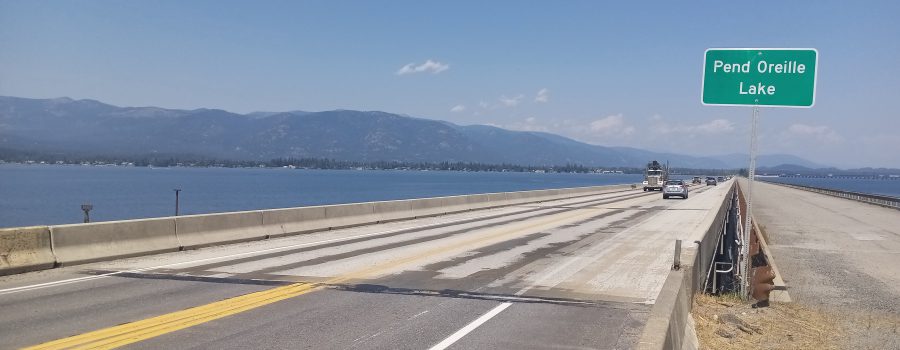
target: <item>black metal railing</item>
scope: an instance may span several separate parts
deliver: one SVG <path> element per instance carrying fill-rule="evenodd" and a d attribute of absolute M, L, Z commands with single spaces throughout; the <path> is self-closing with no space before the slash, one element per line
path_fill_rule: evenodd
<path fill-rule="evenodd" d="M 734 188 L 728 200 L 727 210 L 724 214 L 725 220 L 714 246 L 715 250 L 711 257 L 711 263 L 706 270 L 707 276 L 704 291 L 708 293 L 715 294 L 726 293 L 736 291 L 739 287 L 737 277 L 738 269 L 736 269 L 740 252 L 740 241 L 738 227 L 740 225 L 739 200 L 737 194 L 737 189 Z"/>

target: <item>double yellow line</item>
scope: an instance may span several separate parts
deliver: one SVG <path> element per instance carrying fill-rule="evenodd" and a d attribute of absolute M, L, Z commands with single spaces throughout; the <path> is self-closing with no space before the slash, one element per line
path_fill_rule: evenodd
<path fill-rule="evenodd" d="M 297 283 L 235 297 L 142 320 L 94 331 L 25 348 L 26 350 L 75 349 L 112 349 L 232 315 L 318 290 L 330 285 L 338 284 L 388 271 L 399 266 L 452 250 L 464 250 L 475 244 L 498 240 L 506 236 L 528 232 L 537 232 L 559 226 L 565 221 L 576 220 L 596 215 L 597 208 L 592 210 L 576 210 L 565 215 L 553 215 L 543 220 L 526 220 L 505 228 L 497 229 L 489 235 L 476 237 L 451 245 L 433 249 L 404 258 L 395 259 L 384 264 L 373 266 L 330 279 L 321 283 Z"/>
<path fill-rule="evenodd" d="M 299 283 L 248 294 L 155 317 L 95 331 L 26 348 L 24 349 L 112 349 L 221 318 L 310 292 L 320 287 L 314 284 Z"/>

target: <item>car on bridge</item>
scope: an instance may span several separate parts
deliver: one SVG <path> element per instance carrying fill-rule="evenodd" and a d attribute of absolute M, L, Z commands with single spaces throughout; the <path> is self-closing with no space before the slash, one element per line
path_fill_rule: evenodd
<path fill-rule="evenodd" d="M 706 185 L 713 185 L 713 186 L 717 185 L 717 181 L 715 177 L 711 177 L 711 176 L 706 178 Z"/>
<path fill-rule="evenodd" d="M 724 176 L 720 176 L 716 178 L 717 182 L 722 182 L 726 181 L 726 178 Z"/>
<path fill-rule="evenodd" d="M 663 189 L 663 199 L 667 199 L 672 196 L 678 196 L 684 199 L 688 199 L 688 186 L 686 186 L 683 180 L 668 180 Z"/>
<path fill-rule="evenodd" d="M 692 184 L 700 184 L 702 183 L 701 178 L 700 176 L 694 176 L 692 180 Z"/>

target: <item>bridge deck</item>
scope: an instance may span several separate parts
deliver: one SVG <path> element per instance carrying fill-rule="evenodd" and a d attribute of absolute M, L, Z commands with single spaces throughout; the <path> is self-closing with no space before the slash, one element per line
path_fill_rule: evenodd
<path fill-rule="evenodd" d="M 700 227 L 726 195 L 727 186 L 695 187 L 687 200 L 662 200 L 661 194 L 630 190 L 571 199 L 424 218 L 189 251 L 75 266 L 0 278 L 0 349 L 28 346 L 104 329 L 103 333 L 88 333 L 72 341 L 138 348 L 427 348 L 437 345 L 455 348 L 633 348 L 669 270 L 675 239 L 696 240 L 707 230 Z"/>

